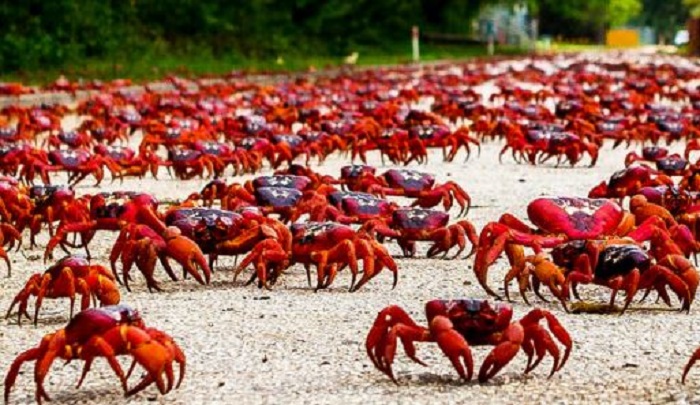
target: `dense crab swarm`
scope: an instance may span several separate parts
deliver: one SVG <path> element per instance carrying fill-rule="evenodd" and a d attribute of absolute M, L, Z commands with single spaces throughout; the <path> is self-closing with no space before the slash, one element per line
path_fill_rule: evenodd
<path fill-rule="evenodd" d="M 684 86 L 698 75 L 693 65 L 605 63 L 583 58 L 544 57 L 524 62 L 508 75 L 501 74 L 513 62 L 433 65 L 418 72 L 412 67 L 385 68 L 380 76 L 370 69 L 316 77 L 313 83 L 304 79 L 267 86 L 241 82 L 239 77 L 215 81 L 168 78 L 168 90 L 139 92 L 127 89 L 125 80 L 90 88 L 97 91 L 70 109 L 62 105 L 9 106 L 0 111 L 0 142 L 5 156 L 0 168 L 7 173 L 18 173 L 29 183 L 39 177 L 47 184 L 53 172 L 67 172 L 75 184 L 92 175 L 99 184 L 107 171 L 112 179 L 134 176 L 158 175 L 159 168 L 165 168 L 176 178 L 209 177 L 259 171 L 267 165 L 278 169 L 298 158 L 308 164 L 313 158 L 320 162 L 338 151 L 366 163 L 367 153 L 376 153 L 393 164 L 427 163 L 428 148 L 442 149 L 444 159 L 451 162 L 463 150 L 467 156 L 484 141 L 499 138 L 504 142 L 503 153 L 510 151 L 516 161 L 539 164 L 554 160 L 574 165 L 586 158 L 594 166 L 604 140 L 611 139 L 614 145 L 687 141 L 685 160 L 698 148 L 697 90 Z M 80 89 L 81 85 L 61 79 L 61 85 L 49 86 L 46 90 Z M 493 82 L 496 92 L 483 95 L 477 88 L 483 82 Z M 70 128 L 62 128 L 63 118 L 76 113 L 80 119 Z M 18 86 L 9 86 L 12 94 L 23 93 Z M 135 150 L 122 147 L 126 144 L 139 144 Z M 674 101 L 673 107 L 659 101 Z"/>
<path fill-rule="evenodd" d="M 161 266 L 172 281 L 179 279 L 169 261 L 173 260 L 182 268 L 183 276 L 207 286 L 220 256 L 243 257 L 233 268 L 233 281 L 252 266 L 248 282 L 269 289 L 298 263 L 305 269 L 308 283 L 316 291 L 330 288 L 344 269 L 350 274 L 349 291 L 356 292 L 387 269 L 397 287 L 401 262 L 390 255 L 394 240 L 404 258 L 416 257 L 418 243 L 426 243 L 426 257 L 459 258 L 468 247 L 477 280 L 488 295 L 501 298 L 488 284 L 488 271 L 504 253 L 510 266 L 503 282 L 509 300 L 508 284 L 515 280 L 526 304 L 529 289 L 545 301 L 544 286 L 567 312 L 584 284 L 611 288 L 610 307 L 614 306 L 618 291 L 625 291 L 624 312 L 639 292 L 655 292 L 664 303 L 689 311 L 700 280 L 691 258 L 700 251 L 700 162 L 692 159 L 700 147 L 700 91 L 687 85 L 700 76 L 695 63 L 631 63 L 553 56 L 513 61 L 353 70 L 261 86 L 234 75 L 213 81 L 169 78 L 167 90 L 132 91 L 127 81 L 80 84 L 63 79 L 36 91 L 15 83 L 0 87 L 2 94 L 96 91 L 71 108 L 63 105 L 9 106 L 0 111 L 0 253 L 10 271 L 9 252 L 28 230 L 32 248 L 46 228 L 49 239 L 43 259 L 51 261 L 55 250 L 85 249 L 86 257 L 71 255 L 54 262 L 43 272 L 31 276 L 12 302 L 7 315 L 17 308 L 18 323 L 28 312 L 29 300 L 36 296 L 35 324 L 44 298 L 69 298 L 72 318 L 66 327 L 44 337 L 38 346 L 19 355 L 4 381 L 6 401 L 23 362 L 35 360 L 36 400 L 49 399 L 43 384 L 53 359 L 85 361 L 82 380 L 96 357 L 106 357 L 128 397 L 155 383 L 163 395 L 175 386 L 173 365 L 180 365 L 179 385 L 184 374 L 185 356 L 169 335 L 145 325 L 136 311 L 118 305 L 133 287 L 134 266 L 142 274 L 149 292 L 164 289 L 155 272 Z M 366 350 L 374 365 L 396 382 L 392 367 L 398 341 L 416 363 L 414 342 L 436 342 L 463 380 L 473 375 L 472 345 L 495 345 L 478 372 L 480 383 L 494 377 L 522 348 L 528 357 L 527 373 L 539 365 L 547 353 L 554 359 L 550 376 L 564 367 L 573 346 L 571 337 L 551 311 L 536 308 L 514 323 L 512 306 L 475 299 L 430 301 L 426 306 L 427 327 L 419 326 L 398 306 L 384 308 L 367 335 Z M 633 147 L 618 171 L 590 191 L 588 197 L 560 196 L 536 198 L 527 205 L 529 224 L 508 213 L 479 230 L 466 217 L 473 203 L 467 187 L 426 170 L 437 149 L 446 162 L 474 159 L 484 142 L 500 142 L 500 160 L 509 154 L 515 162 L 534 165 L 595 164 L 608 147 Z M 162 203 L 146 192 L 80 193 L 85 178 L 101 182 L 168 175 L 179 180 L 206 179 L 209 183 L 185 200 Z M 115 232 L 108 268 L 91 259 L 90 246 L 97 232 Z M 127 354 L 147 372 L 131 390 L 115 357 Z M 310 168 L 331 156 L 342 157 L 348 162 L 336 175 L 322 174 Z M 372 154 L 395 167 L 378 169 L 366 163 Z M 670 153 L 667 145 L 685 142 L 683 154 Z M 700 357 L 700 349 L 688 361 L 682 380 Z M 488 81 L 496 91 L 486 95 L 477 88 Z M 257 175 L 247 182 L 228 178 L 244 174 Z M 72 316 L 76 295 L 82 311 Z M 89 309 L 91 301 L 105 307 Z"/>

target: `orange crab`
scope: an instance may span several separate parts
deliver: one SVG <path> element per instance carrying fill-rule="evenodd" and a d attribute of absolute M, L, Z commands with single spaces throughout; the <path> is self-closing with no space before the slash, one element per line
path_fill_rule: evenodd
<path fill-rule="evenodd" d="M 179 378 L 175 387 L 179 387 L 185 375 L 186 358 L 183 352 L 170 336 L 157 329 L 146 327 L 139 313 L 128 306 L 119 305 L 81 311 L 72 318 L 66 327 L 43 337 L 39 345 L 20 354 L 12 363 L 4 381 L 4 401 L 8 402 L 10 393 L 22 366 L 26 362 L 35 361 L 34 376 L 36 387 L 35 398 L 40 405 L 43 399 L 51 400 L 44 387 L 44 381 L 54 361 L 59 358 L 68 361 L 79 359 L 85 362 L 82 374 L 78 383 L 79 388 L 90 369 L 92 362 L 99 357 L 104 357 L 118 377 L 127 397 L 134 395 L 155 382 L 161 394 L 165 394 L 173 388 L 174 382 L 173 362 L 179 364 Z M 146 375 L 130 390 L 127 386 L 127 381 L 135 364 L 139 364 L 146 371 Z M 126 376 L 115 356 L 130 355 L 134 362 Z"/>
<path fill-rule="evenodd" d="M 307 280 L 311 284 L 309 267 L 314 263 L 317 268 L 317 290 L 330 286 L 338 272 L 346 266 L 350 268 L 352 275 L 350 291 L 356 291 L 380 272 L 384 268 L 388 268 L 394 275 L 393 287 L 398 282 L 398 270 L 396 264 L 384 246 L 363 232 L 357 232 L 348 226 L 332 222 L 307 222 L 293 224 L 291 229 L 292 235 L 291 251 L 286 249 L 274 238 L 264 240 L 257 244 L 236 270 L 236 277 L 250 264 L 254 264 L 256 271 L 251 278 L 249 283 L 258 278 L 261 287 L 270 288 L 268 281 L 274 282 L 281 272 L 293 263 L 302 263 L 307 271 Z M 358 260 L 363 261 L 363 275 L 359 282 L 355 283 L 358 272 Z"/>
<path fill-rule="evenodd" d="M 38 314 L 44 298 L 53 298 L 68 297 L 71 303 L 70 310 L 71 318 L 73 314 L 76 293 L 81 296 L 81 311 L 89 308 L 91 296 L 103 305 L 114 305 L 120 302 L 120 294 L 113 275 L 104 267 L 100 265 L 92 265 L 85 257 L 75 256 L 67 256 L 56 263 L 42 274 L 37 273 L 31 276 L 23 288 L 14 298 L 5 317 L 9 317 L 15 305 L 19 305 L 18 316 L 18 324 L 21 324 L 22 315 L 29 317 L 27 310 L 29 297 L 36 296 L 34 323 L 38 322 Z"/>

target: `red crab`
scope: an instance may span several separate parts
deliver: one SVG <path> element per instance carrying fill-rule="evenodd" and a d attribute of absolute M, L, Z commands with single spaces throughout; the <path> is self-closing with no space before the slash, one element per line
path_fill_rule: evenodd
<path fill-rule="evenodd" d="M 13 248 L 15 242 L 21 242 L 21 234 L 15 227 L 8 223 L 0 223 L 0 258 L 4 260 L 7 265 L 8 269 L 8 277 L 12 276 L 11 275 L 11 263 L 4 247 L 5 245 L 9 245 L 9 249 Z"/>
<path fill-rule="evenodd" d="M 539 292 L 540 285 L 546 285 L 553 295 L 558 298 L 566 311 L 571 288 L 578 299 L 576 285 L 592 283 L 612 288 L 610 308 L 614 308 L 614 301 L 619 289 L 626 291 L 626 300 L 621 312 L 626 310 L 638 290 L 656 290 L 667 305 L 671 305 L 666 289 L 667 284 L 675 292 L 682 304 L 682 310 L 688 310 L 696 291 L 699 277 L 697 271 L 684 256 L 677 254 L 667 254 L 657 261 L 633 241 L 626 239 L 610 239 L 608 240 L 577 240 L 560 245 L 552 249 L 550 260 L 545 253 L 524 257 L 519 253 L 510 256 L 515 258 L 513 266 L 506 277 L 504 284 L 508 301 L 508 285 L 510 281 L 517 278 L 521 295 L 527 304 L 526 292 L 531 286 L 530 276 L 532 280 L 532 288 L 538 297 L 546 301 Z"/>
<path fill-rule="evenodd" d="M 257 205 L 265 207 L 267 211 L 280 213 L 285 218 L 294 217 L 296 203 L 302 195 L 302 191 L 316 188 L 318 186 L 310 177 L 288 174 L 277 174 L 269 176 L 259 176 L 243 185 L 236 183 L 229 185 L 221 202 L 223 209 L 233 209 L 249 205 Z M 219 187 L 214 182 L 213 186 Z"/>
<path fill-rule="evenodd" d="M 234 170 L 234 175 L 241 173 L 252 173 L 260 169 L 257 159 L 250 159 L 251 154 L 243 150 L 238 150 L 232 146 L 227 144 L 213 141 L 196 141 L 192 147 L 210 158 L 213 166 L 215 176 L 220 177 L 228 165 L 232 166 Z"/>
<path fill-rule="evenodd" d="M 669 156 L 658 160 L 657 159 L 656 166 L 657 170 L 664 174 L 668 176 L 683 176 L 686 174 L 686 170 L 689 164 L 687 160 L 682 157 L 678 154 L 673 154 Z"/>
<path fill-rule="evenodd" d="M 577 284 L 593 283 L 610 287 L 612 291 L 610 304 L 612 308 L 618 290 L 623 289 L 626 297 L 622 312 L 626 310 L 638 290 L 655 289 L 666 304 L 671 305 L 666 290 L 667 284 L 681 302 L 683 311 L 688 311 L 694 299 L 700 279 L 698 272 L 684 256 L 676 254 L 669 254 L 656 261 L 645 251 L 635 243 L 624 242 L 614 241 L 574 241 L 557 247 L 551 251 L 554 263 L 569 270 L 566 275 L 563 291 L 568 296 L 570 286 L 575 289 Z"/>
<path fill-rule="evenodd" d="M 0 143 L 0 172 L 6 175 L 16 176 L 20 171 L 20 167 L 32 162 L 34 155 L 38 153 L 27 143 L 20 142 L 15 142 L 11 143 Z"/>
<path fill-rule="evenodd" d="M 92 362 L 99 357 L 104 357 L 119 379 L 127 397 L 136 394 L 155 382 L 161 394 L 165 394 L 173 388 L 174 382 L 173 363 L 179 364 L 179 377 L 175 388 L 179 387 L 184 377 L 186 361 L 185 355 L 170 336 L 154 328 L 146 327 L 139 313 L 127 306 L 119 305 L 81 311 L 72 318 L 65 328 L 44 336 L 38 346 L 30 349 L 18 355 L 11 365 L 4 381 L 4 400 L 8 402 L 10 393 L 22 366 L 26 362 L 35 361 L 34 378 L 36 385 L 35 399 L 39 403 L 50 398 L 44 388 L 44 382 L 55 359 L 70 361 L 78 359 L 85 362 L 78 386 L 79 387 L 90 369 Z M 125 376 L 116 356 L 127 355 L 133 359 L 133 365 L 138 364 L 145 370 L 146 374 L 133 388 L 128 389 L 127 382 L 130 372 Z"/>
<path fill-rule="evenodd" d="M 48 174 L 52 172 L 67 172 L 69 176 L 68 181 L 69 185 L 73 185 L 77 184 L 91 174 L 95 178 L 96 182 L 95 186 L 98 186 L 104 178 L 104 167 L 106 166 L 113 171 L 113 167 L 109 166 L 102 156 L 91 154 L 88 150 L 82 149 L 73 149 L 71 150 L 54 150 L 48 153 L 48 160 L 49 164 L 39 162 L 38 166 L 38 170 L 44 183 L 50 184 L 50 180 Z M 33 178 L 28 178 L 29 183 L 33 181 Z"/>
<path fill-rule="evenodd" d="M 696 211 L 696 208 L 700 207 L 700 193 L 696 191 L 690 191 L 680 186 L 674 186 L 660 185 L 662 186 L 647 187 L 641 188 L 637 195 L 643 195 L 649 203 L 656 204 L 666 209 L 675 216 L 691 211 Z"/>
<path fill-rule="evenodd" d="M 54 236 L 54 223 L 64 217 L 64 209 L 75 199 L 75 194 L 73 190 L 66 186 L 56 185 L 35 185 L 30 188 L 28 194 L 34 205 L 31 220 L 29 224 L 30 230 L 30 242 L 32 247 L 36 246 L 35 237 L 40 233 L 43 222 L 48 224 L 49 236 Z"/>
<path fill-rule="evenodd" d="M 595 165 L 597 161 L 599 148 L 596 144 L 588 142 L 577 135 L 557 129 L 533 129 L 527 131 L 527 140 L 531 146 L 529 150 L 529 161 L 534 164 L 536 160 L 541 164 L 553 157 L 557 158 L 557 166 L 560 164 L 562 157 L 566 157 L 569 163 L 573 166 L 580 160 L 584 152 L 591 157 L 591 167 Z"/>
<path fill-rule="evenodd" d="M 159 167 L 162 166 L 170 167 L 167 163 L 163 161 L 154 153 L 150 151 L 141 152 L 137 156 L 135 151 L 128 147 L 112 145 L 108 146 L 100 144 L 94 147 L 94 152 L 99 155 L 103 156 L 109 163 L 109 167 L 113 167 L 112 178 L 113 181 L 118 178 L 123 182 L 124 177 L 134 177 L 143 178 L 149 171 L 153 177 L 157 178 Z"/>
<path fill-rule="evenodd" d="M 623 115 L 612 115 L 608 116 L 596 123 L 596 127 L 597 137 L 601 138 L 601 144 L 603 139 L 609 139 L 614 141 L 613 148 L 615 148 L 624 142 L 628 148 L 631 142 L 630 131 L 632 124 L 631 120 Z"/>
<path fill-rule="evenodd" d="M 322 187 L 312 193 L 308 193 L 303 197 L 307 199 L 299 204 L 299 212 L 309 212 L 311 220 L 315 221 L 330 220 L 347 224 L 364 224 L 371 220 L 377 220 L 390 221 L 392 214 L 399 206 L 395 203 L 368 193 L 335 190 L 331 187 L 326 188 Z M 327 192 L 327 196 L 322 195 Z"/>
<path fill-rule="evenodd" d="M 147 225 L 130 223 L 123 227 L 110 253 L 110 262 L 113 274 L 117 278 L 116 262 L 121 256 L 123 269 L 122 279 L 126 289 L 130 291 L 129 283 L 131 267 L 135 264 L 144 276 L 148 290 L 162 291 L 153 276 L 157 259 L 158 259 L 172 280 L 178 281 L 168 261 L 169 257 L 182 265 L 184 275 L 190 274 L 199 284 L 209 284 L 211 275 L 210 267 L 198 245 L 188 237 L 183 237 L 180 230 L 175 227 L 168 227 L 160 234 Z M 203 270 L 203 276 L 199 273 L 198 269 Z"/>
<path fill-rule="evenodd" d="M 81 296 L 81 311 L 89 307 L 91 298 L 95 299 L 103 305 L 114 305 L 120 302 L 120 294 L 113 276 L 107 269 L 100 265 L 92 265 L 86 258 L 78 256 L 67 256 L 57 262 L 42 274 L 37 273 L 31 276 L 23 288 L 14 298 L 6 314 L 7 319 L 15 306 L 19 303 L 18 316 L 18 324 L 20 324 L 23 314 L 30 318 L 27 311 L 28 301 L 31 296 L 36 296 L 34 323 L 38 322 L 38 314 L 44 298 L 53 298 L 68 297 L 71 303 L 70 310 L 71 318 L 73 314 L 76 293 Z"/>
<path fill-rule="evenodd" d="M 545 248 L 552 248 L 572 240 L 581 240 L 598 239 L 614 236 L 627 236 L 638 242 L 647 239 L 664 224 L 657 218 L 652 218 L 634 229 L 634 219 L 632 215 L 624 212 L 620 206 L 612 200 L 564 197 L 544 197 L 532 200 L 527 209 L 529 219 L 537 228 L 532 229 L 520 220 L 509 214 L 503 215 L 498 222 L 487 223 L 480 235 L 476 254 L 474 270 L 478 281 L 489 295 L 499 297 L 486 283 L 488 269 L 505 249 L 512 266 L 516 255 L 521 255 L 522 246 L 531 247 L 537 255 Z"/>
<path fill-rule="evenodd" d="M 219 204 L 223 205 L 222 203 L 227 194 L 228 186 L 225 181 L 217 177 L 216 179 L 212 180 L 205 185 L 200 192 L 196 192 L 189 195 L 186 201 L 195 203 L 200 202 L 205 207 L 210 207 L 214 205 L 214 202 L 218 200 Z"/>
<path fill-rule="evenodd" d="M 402 196 L 416 199 L 412 205 L 424 208 L 432 208 L 442 203 L 445 210 L 449 210 L 455 200 L 461 209 L 459 215 L 466 215 L 471 205 L 471 198 L 459 185 L 451 181 L 439 185 L 435 185 L 435 177 L 431 174 L 405 169 L 391 169 L 379 176 L 374 176 L 374 168 L 368 166 L 354 165 L 341 168 L 341 178 L 351 191 L 358 191 L 367 192 L 384 196 Z"/>
<path fill-rule="evenodd" d="M 433 242 L 427 253 L 427 257 L 432 257 L 442 253 L 444 258 L 452 247 L 458 246 L 458 250 L 454 257 L 459 256 L 467 245 L 467 240 L 472 243 L 472 249 L 468 256 L 473 254 L 478 244 L 478 237 L 474 227 L 468 220 L 462 220 L 449 225 L 449 214 L 434 210 L 418 208 L 399 208 L 389 217 L 367 221 L 362 229 L 371 233 L 375 232 L 382 238 L 386 237 L 396 239 L 406 257 L 413 257 L 415 253 L 415 241 L 428 241 Z"/>
<path fill-rule="evenodd" d="M 205 254 L 209 254 L 209 267 L 213 267 L 214 262 L 219 255 L 231 255 L 236 256 L 249 253 L 258 243 L 267 239 L 273 239 L 286 251 L 290 251 L 292 237 L 288 228 L 278 220 L 264 216 L 261 212 L 254 210 L 241 210 L 237 212 L 212 208 L 177 208 L 168 212 L 165 217 L 166 224 L 176 227 L 186 236 L 195 241 Z"/>
<path fill-rule="evenodd" d="M 375 276 L 385 267 L 394 273 L 394 287 L 398 280 L 397 266 L 384 246 L 362 232 L 358 233 L 348 226 L 331 222 L 307 222 L 293 224 L 291 228 L 292 238 L 291 252 L 286 251 L 276 239 L 268 239 L 258 243 L 249 255 L 241 262 L 236 271 L 236 276 L 252 263 L 257 268 L 249 283 L 258 278 L 260 285 L 269 289 L 268 280 L 274 282 L 280 272 L 293 263 L 302 263 L 307 271 L 307 278 L 310 284 L 310 265 L 316 264 L 318 280 L 316 290 L 328 287 L 333 281 L 338 271 L 348 265 L 352 273 L 350 291 L 356 291 Z M 363 275 L 360 281 L 355 285 L 358 269 L 357 260 L 363 260 Z"/>
<path fill-rule="evenodd" d="M 462 379 L 470 381 L 473 373 L 473 360 L 470 346 L 495 346 L 485 359 L 478 373 L 478 380 L 483 383 L 492 378 L 517 355 L 521 347 L 528 357 L 526 374 L 538 366 L 548 352 L 553 357 L 553 363 L 550 376 L 565 365 L 573 346 L 569 333 L 551 313 L 542 309 L 534 309 L 518 321 L 512 322 L 513 313 L 512 306 L 505 304 L 490 304 L 487 300 L 464 299 L 460 300 L 434 300 L 427 302 L 425 308 L 428 327 L 419 326 L 402 308 L 394 305 L 380 311 L 366 339 L 366 350 L 375 367 L 391 378 L 398 385 L 392 367 L 399 339 L 402 343 L 406 355 L 417 364 L 427 365 L 416 357 L 415 342 L 436 342 Z M 564 346 L 563 356 L 554 338 Z M 549 330 L 539 323 L 543 320 L 547 322 Z"/>
<path fill-rule="evenodd" d="M 141 223 L 149 225 L 157 231 L 162 231 L 166 228 L 159 219 L 156 213 L 158 202 L 154 197 L 147 193 L 124 192 L 114 192 L 110 193 L 99 193 L 89 198 L 89 205 L 76 205 L 67 210 L 66 217 L 62 219 L 54 236 L 50 239 L 45 252 L 45 260 L 51 256 L 54 248 L 65 240 L 67 234 L 78 233 L 84 236 L 83 245 L 87 246 L 95 231 L 102 230 L 119 231 L 126 223 Z"/>
<path fill-rule="evenodd" d="M 454 132 L 450 131 L 449 127 L 443 125 L 426 124 L 413 126 L 409 130 L 409 139 L 408 143 L 411 150 L 412 157 L 404 162 L 406 165 L 415 159 L 420 163 L 427 163 L 427 156 L 426 149 L 432 147 L 441 147 L 444 160 L 448 162 L 452 162 L 461 148 L 466 150 L 466 157 L 465 161 L 469 159 L 471 152 L 470 144 L 475 145 L 480 150 L 480 142 L 475 138 L 470 135 L 470 130 L 466 127 L 461 127 Z M 419 142 L 412 142 L 416 140 Z M 449 153 L 447 149 L 449 146 Z"/>
<path fill-rule="evenodd" d="M 188 180 L 196 177 L 205 178 L 209 178 L 215 173 L 214 164 L 211 157 L 197 150 L 181 148 L 175 149 L 173 148 L 168 150 L 168 161 L 171 163 L 173 171 L 176 177 L 183 180 Z"/>
<path fill-rule="evenodd" d="M 62 131 L 55 135 L 50 135 L 45 142 L 45 146 L 47 145 L 52 149 L 58 149 L 62 146 L 66 146 L 71 149 L 87 148 L 91 146 L 95 141 L 90 134 L 86 132 L 78 131 L 72 130 L 74 131 Z"/>
<path fill-rule="evenodd" d="M 674 185 L 673 180 L 667 176 L 655 170 L 643 165 L 639 165 L 620 170 L 614 173 L 607 182 L 603 182 L 589 191 L 589 198 L 614 198 L 623 199 L 624 197 L 636 194 L 641 188 L 645 187 L 663 185 Z"/>
<path fill-rule="evenodd" d="M 154 197 L 145 193 L 116 192 L 97 194 L 90 199 L 89 207 L 74 211 L 72 220 L 63 220 L 59 226 L 55 235 L 50 239 L 45 252 L 45 259 L 49 257 L 56 246 L 63 241 L 68 233 L 78 233 L 84 236 L 83 245 L 85 249 L 97 230 L 123 231 L 123 233 L 116 243 L 130 242 L 124 245 L 116 244 L 111 256 L 113 260 L 123 251 L 154 263 L 156 255 L 161 258 L 170 257 L 176 260 L 186 272 L 193 275 L 201 283 L 209 283 L 211 271 L 199 247 L 175 228 L 169 228 L 158 216 L 156 210 L 158 204 Z M 136 262 L 140 269 L 148 268 L 143 274 L 152 273 L 152 266 L 143 267 L 146 262 Z M 139 224 L 149 227 L 153 232 L 146 231 L 137 227 L 131 227 L 130 224 Z M 196 277 L 196 266 L 204 273 L 204 277 Z M 154 237 L 154 233 L 161 237 Z"/>
<path fill-rule="evenodd" d="M 293 188 L 279 187 L 257 187 L 254 192 L 257 206 L 267 215 L 273 213 L 278 214 L 280 219 L 283 223 L 287 223 L 293 218 L 298 216 L 296 208 L 297 204 L 302 196 L 302 192 Z"/>
<path fill-rule="evenodd" d="M 631 152 L 626 155 L 625 160 L 625 166 L 629 167 L 632 163 L 641 161 L 642 162 L 652 162 L 654 163 L 660 159 L 667 157 L 670 154 L 667 148 L 656 146 L 648 146 L 643 148 L 641 156 L 635 152 Z"/>

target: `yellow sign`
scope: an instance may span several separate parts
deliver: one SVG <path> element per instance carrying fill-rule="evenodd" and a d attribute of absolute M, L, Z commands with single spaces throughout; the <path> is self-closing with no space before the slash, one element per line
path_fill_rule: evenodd
<path fill-rule="evenodd" d="M 612 29 L 607 31 L 606 36 L 606 45 L 609 47 L 623 48 L 624 47 L 636 47 L 640 45 L 640 36 L 638 31 L 633 29 Z"/>

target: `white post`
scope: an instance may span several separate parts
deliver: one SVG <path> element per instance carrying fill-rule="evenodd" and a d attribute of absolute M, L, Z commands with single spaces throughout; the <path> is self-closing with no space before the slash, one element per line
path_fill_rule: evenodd
<path fill-rule="evenodd" d="M 417 63 L 420 59 L 419 40 L 419 30 L 418 26 L 413 26 L 412 29 L 412 49 L 413 61 Z"/>
<path fill-rule="evenodd" d="M 489 20 L 488 19 L 486 29 L 487 27 L 487 53 L 490 57 L 494 54 L 495 31 L 495 23 L 493 20 Z"/>
<path fill-rule="evenodd" d="M 531 50 L 533 53 L 537 51 L 538 33 L 538 20 L 533 18 L 531 21 Z"/>

